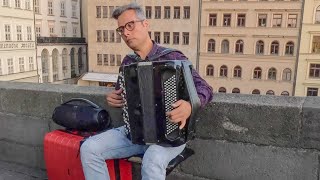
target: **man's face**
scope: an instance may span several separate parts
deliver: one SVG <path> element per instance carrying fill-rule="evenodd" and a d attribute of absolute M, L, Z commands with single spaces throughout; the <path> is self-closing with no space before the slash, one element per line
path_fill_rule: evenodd
<path fill-rule="evenodd" d="M 121 33 L 122 39 L 126 42 L 127 46 L 136 51 L 139 50 L 142 46 L 148 39 L 149 38 L 148 31 L 149 25 L 148 27 L 148 22 L 145 20 L 138 19 L 134 10 L 128 10 L 124 12 L 118 17 L 118 29 L 122 30 Z"/>

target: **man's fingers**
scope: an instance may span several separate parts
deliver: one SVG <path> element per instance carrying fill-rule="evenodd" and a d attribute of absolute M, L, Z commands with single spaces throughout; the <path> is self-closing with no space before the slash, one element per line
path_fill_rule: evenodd
<path fill-rule="evenodd" d="M 119 103 L 115 103 L 109 102 L 109 105 L 113 107 L 120 107 L 118 108 L 123 107 L 124 104 L 120 103 L 119 105 Z"/>
<path fill-rule="evenodd" d="M 179 129 L 182 129 L 186 124 L 186 120 L 180 122 L 182 123 L 180 124 Z"/>
<path fill-rule="evenodd" d="M 183 102 L 183 100 L 179 100 L 171 105 L 173 106 L 171 107 L 175 108 L 180 106 Z"/>

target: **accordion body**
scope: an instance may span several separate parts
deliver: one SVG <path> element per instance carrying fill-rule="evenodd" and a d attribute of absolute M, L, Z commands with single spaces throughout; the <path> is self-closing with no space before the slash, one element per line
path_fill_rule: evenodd
<path fill-rule="evenodd" d="M 125 104 L 123 108 L 123 118 L 127 130 L 132 142 L 135 144 L 168 144 L 172 146 L 178 146 L 185 143 L 194 137 L 195 131 L 195 115 L 200 106 L 200 101 L 196 91 L 191 72 L 192 66 L 190 62 L 186 60 L 170 60 L 166 61 L 142 61 L 128 65 L 125 65 L 120 68 L 119 82 L 120 86 L 123 90 L 122 96 L 125 100 Z M 172 104 L 181 99 L 191 102 L 192 112 L 184 128 L 179 129 L 179 124 L 170 122 L 170 118 L 165 114 L 173 109 Z"/>

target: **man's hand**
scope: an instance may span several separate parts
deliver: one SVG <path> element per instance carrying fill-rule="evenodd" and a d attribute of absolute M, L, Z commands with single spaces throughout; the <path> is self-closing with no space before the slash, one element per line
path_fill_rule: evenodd
<path fill-rule="evenodd" d="M 172 103 L 172 107 L 175 108 L 171 111 L 166 113 L 166 114 L 171 120 L 171 122 L 176 123 L 180 123 L 179 129 L 182 129 L 185 125 L 187 120 L 191 114 L 191 104 L 188 102 L 184 100 L 179 100 L 173 104 Z"/>
<path fill-rule="evenodd" d="M 111 92 L 106 95 L 106 99 L 109 106 L 114 107 L 120 108 L 124 106 L 124 101 L 121 95 L 121 94 L 123 90 L 121 87 L 119 90 L 115 90 Z"/>

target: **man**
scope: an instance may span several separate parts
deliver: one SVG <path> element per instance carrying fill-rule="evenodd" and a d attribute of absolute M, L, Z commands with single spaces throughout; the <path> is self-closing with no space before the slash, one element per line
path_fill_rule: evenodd
<path fill-rule="evenodd" d="M 85 176 L 87 180 L 110 180 L 109 175 L 105 163 L 105 159 L 111 159 L 122 158 L 144 153 L 141 174 L 143 180 L 164 180 L 166 175 L 166 167 L 170 161 L 183 151 L 185 144 L 177 147 L 163 147 L 159 145 L 141 145 L 133 144 L 126 133 L 124 125 L 91 137 L 86 140 L 81 147 L 81 159 Z M 143 9 L 135 3 L 119 7 L 113 11 L 113 18 L 117 20 L 118 24 L 117 31 L 122 37 L 127 46 L 131 48 L 141 61 L 146 60 L 150 57 L 166 49 L 158 45 L 150 39 L 148 32 L 149 28 L 149 24 L 145 17 Z M 184 127 L 188 118 L 191 113 L 191 106 L 189 102 L 183 100 L 179 100 L 172 105 L 174 109 L 167 113 L 174 123 L 180 123 L 180 128 Z M 212 99 L 212 88 L 199 76 L 197 72 L 193 70 L 192 73 L 197 92 L 201 102 L 202 107 Z M 106 99 L 109 106 L 120 108 L 124 106 L 124 101 L 121 96 L 122 90 L 117 83 L 115 90 L 107 94 Z M 172 52 L 159 59 L 181 60 L 186 58 L 181 52 Z M 136 60 L 126 56 L 121 65 L 130 64 Z"/>

